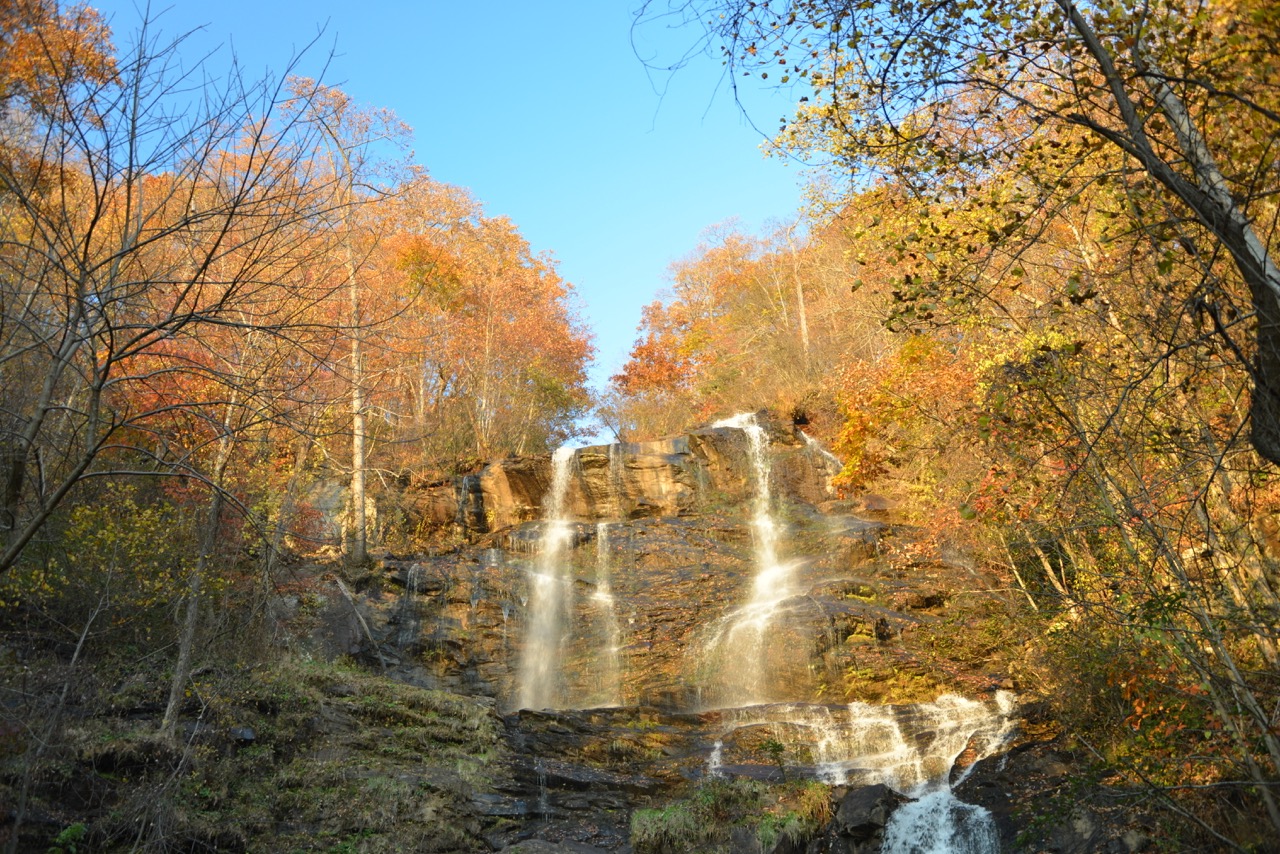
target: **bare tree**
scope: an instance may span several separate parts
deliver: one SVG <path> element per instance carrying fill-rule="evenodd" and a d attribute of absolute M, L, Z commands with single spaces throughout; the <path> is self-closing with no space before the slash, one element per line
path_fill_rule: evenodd
<path fill-rule="evenodd" d="M 362 292 L 369 287 L 366 270 L 368 258 L 376 246 L 379 227 L 389 224 L 391 218 L 359 217 L 360 206 L 392 198 L 409 172 L 404 156 L 411 130 L 388 110 L 362 107 L 341 91 L 306 78 L 291 79 L 290 88 L 298 98 L 290 106 L 300 121 L 315 129 L 320 143 L 315 161 L 327 170 L 326 179 L 336 189 L 334 217 L 343 271 L 342 282 L 348 296 L 349 312 L 345 326 L 350 348 L 346 374 L 350 388 L 351 436 L 351 528 L 347 541 L 348 557 L 356 564 L 367 558 L 367 390 L 365 342 L 366 330 L 378 321 L 366 316 Z"/>
<path fill-rule="evenodd" d="M 128 52 L 115 59 L 112 73 L 98 78 L 77 74 L 74 66 L 41 96 L 7 100 L 0 124 L 0 295 L 3 305 L 0 333 L 0 573 L 9 569 L 79 482 L 86 478 L 129 473 L 198 473 L 187 447 L 168 439 L 177 420 L 218 424 L 239 380 L 194 357 L 201 340 L 226 329 L 250 329 L 270 339 L 298 343 L 315 339 L 313 307 L 328 297 L 326 286 L 307 281 L 307 256 L 335 203 L 334 175 L 317 169 L 312 155 L 321 129 L 280 112 L 281 103 L 299 97 L 271 78 L 249 83 L 234 65 L 221 79 L 177 62 L 182 39 L 162 41 L 145 20 Z M 208 385 L 204 394 L 187 398 L 166 392 L 195 375 Z M 254 406 L 257 399 L 247 394 L 239 405 Z"/>

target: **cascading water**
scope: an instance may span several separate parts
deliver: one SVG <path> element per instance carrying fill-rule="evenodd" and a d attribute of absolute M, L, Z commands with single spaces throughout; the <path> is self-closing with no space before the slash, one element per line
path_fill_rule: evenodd
<path fill-rule="evenodd" d="M 527 631 L 517 676 L 517 700 L 520 708 L 540 709 L 557 706 L 561 699 L 560 674 L 563 641 L 571 605 L 571 580 L 568 570 L 568 558 L 574 535 L 573 525 L 566 515 L 565 503 L 575 450 L 562 446 L 552 455 L 552 482 L 545 499 L 540 547 L 530 579 Z"/>
<path fill-rule="evenodd" d="M 1013 699 L 979 702 L 949 696 L 920 706 L 818 703 L 820 697 L 860 695 L 856 669 L 892 666 L 912 650 L 909 630 L 889 640 L 871 633 L 881 613 L 901 627 L 932 616 L 898 611 L 899 592 L 912 584 L 877 559 L 878 532 L 890 524 L 858 518 L 822 490 L 840 463 L 809 437 L 742 414 L 676 441 L 556 451 L 547 480 L 546 457 L 540 463 L 541 519 L 495 530 L 491 548 L 394 563 L 405 581 L 402 601 L 387 600 L 401 644 L 422 643 L 417 622 L 437 615 L 440 637 L 453 630 L 479 646 L 475 657 L 448 656 L 449 678 L 503 695 L 503 706 L 559 710 L 553 714 L 517 715 L 515 725 L 538 734 L 527 742 L 538 762 L 520 765 L 521 808 L 528 817 L 569 825 L 557 793 L 586 781 L 607 786 L 654 768 L 696 776 L 695 762 L 707 777 L 771 780 L 809 778 L 845 787 L 882 783 L 913 799 L 896 809 L 885 832 L 882 850 L 896 854 L 987 854 L 998 846 L 990 813 L 957 800 L 951 790 L 958 755 L 966 762 L 1004 750 Z M 555 721 L 564 717 L 593 767 L 577 777 Z M 539 500 L 529 489 L 526 463 L 509 482 L 522 504 Z M 594 550 L 573 548 L 586 519 L 596 519 Z M 595 766 L 615 760 L 620 764 L 617 775 Z M 442 591 L 425 602 L 422 590 Z"/>
<path fill-rule="evenodd" d="M 422 620 L 419 612 L 417 600 L 423 572 L 422 567 L 415 562 L 406 569 L 404 592 L 396 618 L 398 625 L 395 637 L 396 645 L 402 649 L 408 648 L 421 638 Z"/>
<path fill-rule="evenodd" d="M 611 583 L 611 554 L 608 522 L 598 522 L 596 544 L 597 551 L 596 588 L 591 600 L 599 612 L 603 628 L 604 641 L 597 665 L 600 690 L 595 705 L 614 706 L 621 704 L 621 633 Z"/>
<path fill-rule="evenodd" d="M 747 707 L 726 713 L 725 730 L 708 759 L 708 774 L 719 774 L 724 765 L 725 744 L 735 732 L 765 727 L 776 741 L 786 743 L 793 754 L 810 756 L 813 761 L 812 776 L 834 785 L 867 785 L 881 783 L 914 800 L 896 809 L 887 825 L 882 850 L 888 854 L 992 854 L 1000 849 L 993 819 L 985 808 L 959 802 L 952 793 L 952 769 L 965 750 L 971 751 L 971 762 L 960 776 L 961 781 L 978 761 L 1000 752 L 1013 733 L 1014 696 L 1001 691 L 990 704 L 948 695 L 934 702 L 908 706 L 876 706 L 860 703 L 837 707 L 797 703 Z"/>
<path fill-rule="evenodd" d="M 843 463 L 829 451 L 819 442 L 803 431 L 799 431 L 805 442 L 808 451 L 822 461 L 822 465 L 826 471 L 827 479 L 825 487 L 829 495 L 833 490 L 829 481 L 843 470 Z"/>
<path fill-rule="evenodd" d="M 712 778 L 722 776 L 723 756 L 723 740 L 717 740 L 714 744 L 707 763 L 707 776 Z"/>
<path fill-rule="evenodd" d="M 990 812 L 983 807 L 964 803 L 956 799 L 950 786 L 929 792 L 897 809 L 892 815 L 886 827 L 881 850 L 885 854 L 994 854 L 1000 850 L 999 834 Z"/>
<path fill-rule="evenodd" d="M 985 808 L 960 802 L 953 794 L 949 770 L 962 752 L 972 745 L 976 753 L 974 762 L 992 755 L 1007 743 L 1014 727 L 1010 717 L 1014 704 L 1012 694 L 999 692 L 994 712 L 978 703 L 958 697 L 941 697 L 936 705 L 938 717 L 935 741 L 939 748 L 930 751 L 946 761 L 945 773 L 921 779 L 907 794 L 915 799 L 894 812 L 886 827 L 882 850 L 886 854 L 992 854 L 999 851 L 999 837 L 993 817 Z M 960 777 L 960 781 L 974 768 L 971 763 Z"/>
<path fill-rule="evenodd" d="M 776 568 L 778 533 L 777 526 L 771 514 L 771 493 L 770 489 L 771 461 L 769 454 L 769 440 L 764 428 L 759 424 L 754 413 L 744 413 L 714 423 L 712 428 L 732 428 L 742 430 L 747 438 L 749 458 L 752 468 L 755 489 L 752 507 L 752 525 L 758 574 L 756 581 L 753 602 L 771 594 L 776 586 L 774 577 L 766 577 L 768 570 Z"/>
<path fill-rule="evenodd" d="M 755 485 L 751 521 L 756 569 L 749 602 L 723 619 L 708 648 L 719 664 L 719 684 L 711 688 L 711 700 L 721 707 L 737 705 L 735 727 L 766 724 L 787 732 L 786 741 L 802 740 L 814 762 L 813 775 L 838 785 L 882 783 L 913 799 L 895 812 L 886 830 L 883 850 L 892 854 L 990 854 L 1000 847 L 994 821 L 985 809 L 958 801 L 952 793 L 950 776 L 957 759 L 967 748 L 975 751 L 975 762 L 1001 749 L 1011 733 L 1012 695 L 1000 695 L 993 706 L 954 696 L 943 696 L 934 703 L 905 708 L 851 704 L 843 712 L 824 706 L 800 703 L 747 707 L 769 701 L 771 674 L 767 654 L 776 623 L 796 594 L 794 574 L 798 563 L 779 561 L 779 526 L 773 515 L 770 485 L 771 465 L 768 435 L 751 413 L 714 423 L 715 428 L 739 428 L 746 436 Z M 806 435 L 809 453 L 819 455 L 830 476 L 839 471 L 839 462 Z M 720 739 L 708 760 L 708 774 L 722 774 L 725 747 Z"/>
<path fill-rule="evenodd" d="M 769 677 L 767 658 L 771 625 L 783 603 L 794 595 L 793 580 L 794 563 L 778 560 L 779 526 L 773 515 L 770 485 L 771 463 L 768 435 L 753 413 L 745 413 L 714 423 L 713 428 L 737 428 L 745 434 L 754 483 L 751 524 L 753 537 L 755 572 L 751 597 L 745 605 L 728 615 L 710 643 L 714 659 L 719 661 L 718 685 L 712 692 L 713 699 L 721 705 L 744 705 L 769 701 Z"/>

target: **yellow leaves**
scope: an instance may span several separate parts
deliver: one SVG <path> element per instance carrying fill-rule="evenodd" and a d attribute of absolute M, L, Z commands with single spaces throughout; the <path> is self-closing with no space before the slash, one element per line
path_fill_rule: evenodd
<path fill-rule="evenodd" d="M 1044 328 L 1030 331 L 1020 336 L 1011 336 L 1004 339 L 999 347 L 990 349 L 975 363 L 975 373 L 979 379 L 979 388 L 988 390 L 998 374 L 1004 371 L 1008 366 L 1022 363 L 1048 353 L 1073 353 L 1079 350 L 1079 340 L 1058 329 Z"/>
<path fill-rule="evenodd" d="M 875 364 L 853 364 L 846 372 L 846 384 L 839 400 L 844 421 L 834 449 L 848 461 L 835 484 L 846 489 L 862 489 L 897 468 L 912 470 L 912 476 L 935 485 L 952 474 L 937 469 L 934 464 L 945 457 L 951 441 L 965 429 L 975 385 L 966 358 L 926 335 L 914 335 L 904 338 L 896 352 Z M 932 498 L 945 501 L 946 496 L 934 489 Z"/>
<path fill-rule="evenodd" d="M 151 608 L 173 601 L 183 584 L 191 559 L 187 551 L 189 526 L 171 504 L 159 501 L 139 503 L 134 489 L 121 485 L 107 486 L 97 501 L 74 506 L 62 527 L 53 559 L 41 566 L 20 565 L 1 578 L 0 601 L 41 601 L 73 593 L 90 598 L 106 597 L 116 609 Z"/>

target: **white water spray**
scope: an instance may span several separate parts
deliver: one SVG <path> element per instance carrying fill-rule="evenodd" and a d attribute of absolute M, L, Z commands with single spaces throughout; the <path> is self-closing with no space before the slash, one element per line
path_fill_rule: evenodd
<path fill-rule="evenodd" d="M 754 413 L 743 413 L 714 423 L 712 428 L 732 428 L 742 430 L 748 441 L 749 459 L 753 470 L 754 487 L 752 525 L 757 567 L 760 571 L 777 566 L 778 529 L 771 513 L 771 492 L 770 488 L 771 466 L 768 436 L 757 420 Z M 762 591 L 767 593 L 773 589 L 772 579 L 762 580 L 758 575 L 753 599 L 760 599 Z"/>
<path fill-rule="evenodd" d="M 995 697 L 996 713 L 979 703 L 957 697 L 942 697 L 936 705 L 936 752 L 940 758 L 951 757 L 943 773 L 923 779 L 910 791 L 899 790 L 916 799 L 894 811 L 886 827 L 882 850 L 886 854 L 994 854 L 999 851 L 999 836 L 993 816 L 984 807 L 962 803 L 953 795 L 950 769 L 963 751 L 971 746 L 975 752 L 973 762 L 967 766 L 957 783 L 966 778 L 976 763 L 1000 750 L 1009 741 L 1015 726 L 1010 717 L 1014 704 L 1014 695 L 1000 691 Z"/>
<path fill-rule="evenodd" d="M 710 778 L 723 777 L 723 740 L 717 740 L 714 744 L 708 759 L 706 775 Z"/>
<path fill-rule="evenodd" d="M 821 443 L 802 431 L 798 431 L 805 441 L 808 451 L 822 461 L 826 474 L 824 489 L 828 495 L 834 494 L 834 490 L 831 484 L 832 479 L 842 471 L 843 463 L 824 447 Z"/>
<path fill-rule="evenodd" d="M 567 619 L 571 611 L 571 581 L 568 570 L 568 560 L 574 534 L 573 526 L 566 515 L 565 502 L 575 449 L 562 447 L 554 452 L 552 459 L 552 483 L 544 501 L 543 525 L 539 553 L 531 575 L 527 631 L 517 678 L 519 708 L 539 709 L 556 706 L 560 700 L 560 664 Z"/>
<path fill-rule="evenodd" d="M 722 684 L 716 700 L 722 704 L 742 705 L 765 702 L 769 699 L 769 676 L 767 660 L 771 624 L 785 601 L 794 595 L 794 562 L 781 562 L 778 557 L 779 526 L 772 513 L 771 462 L 768 435 L 753 413 L 745 413 L 714 423 L 713 428 L 732 428 L 742 430 L 746 437 L 754 484 L 751 522 L 756 570 L 750 598 L 746 604 L 729 615 L 709 645 L 721 661 L 719 678 Z"/>
<path fill-rule="evenodd" d="M 927 793 L 895 810 L 886 826 L 881 851 L 885 854 L 995 854 L 1000 850 L 999 835 L 994 820 L 989 811 L 983 807 L 964 803 L 956 799 L 948 786 Z"/>

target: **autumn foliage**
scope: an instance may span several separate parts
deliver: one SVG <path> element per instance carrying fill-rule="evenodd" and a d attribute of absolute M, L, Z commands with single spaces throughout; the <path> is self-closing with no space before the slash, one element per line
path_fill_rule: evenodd
<path fill-rule="evenodd" d="M 1100 764 L 1167 809 L 1207 846 L 1262 846 L 1278 832 L 1280 579 L 1274 466 L 1266 434 L 1272 419 L 1276 273 L 1277 17 L 1270 5 L 1247 2 L 922 4 L 694 1 L 645 6 L 655 16 L 674 7 L 705 24 L 733 70 L 769 81 L 803 80 L 806 97 L 773 144 L 817 164 L 810 212 L 786 233 L 803 239 L 717 237 L 673 270 L 671 295 L 646 311 L 632 360 L 614 380 L 635 425 L 650 423 L 657 399 L 667 423 L 763 406 L 800 416 L 842 456 L 845 494 L 889 493 L 938 539 L 963 547 L 1006 581 L 993 596 L 1032 615 L 1024 687 L 1043 692 Z"/>
<path fill-rule="evenodd" d="M 593 353 L 590 335 L 577 318 L 573 289 L 506 219 L 488 217 L 466 190 L 441 184 L 408 159 L 409 130 L 388 110 L 361 106 L 340 90 L 296 74 L 255 80 L 178 61 L 182 41 L 167 43 L 144 28 L 118 53 L 111 32 L 93 9 L 42 0 L 6 0 L 0 4 L 0 609 L 84 647 L 89 636 L 175 652 L 160 737 L 171 741 L 204 643 L 262 627 L 262 605 L 294 553 L 342 555 L 361 566 L 369 543 L 386 543 L 402 490 L 472 469 L 489 456 L 545 449 L 572 434 L 586 405 L 585 371 Z M 318 506 L 336 485 L 347 506 Z"/>

